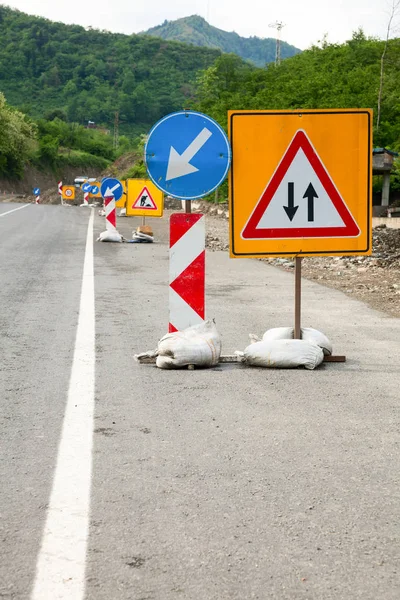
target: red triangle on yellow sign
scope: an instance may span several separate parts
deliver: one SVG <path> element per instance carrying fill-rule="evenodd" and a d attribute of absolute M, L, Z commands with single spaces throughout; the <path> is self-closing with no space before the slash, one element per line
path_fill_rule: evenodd
<path fill-rule="evenodd" d="M 132 209 L 137 209 L 153 211 L 151 210 L 157 210 L 157 206 L 151 194 L 145 185 L 136 199 L 132 205 Z"/>

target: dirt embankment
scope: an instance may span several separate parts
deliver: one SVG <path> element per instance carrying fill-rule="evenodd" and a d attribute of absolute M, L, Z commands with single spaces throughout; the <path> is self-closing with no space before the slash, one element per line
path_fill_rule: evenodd
<path fill-rule="evenodd" d="M 25 197 L 33 199 L 33 188 L 38 187 L 41 191 L 41 199 L 45 199 L 49 192 L 54 194 L 57 200 L 57 184 L 59 180 L 68 185 L 73 184 L 75 177 L 89 174 L 78 172 L 76 168 L 68 167 L 59 172 L 47 171 L 43 171 L 31 166 L 26 166 L 23 179 L 19 180 L 14 180 L 0 179 L 0 197 L 12 194 L 19 196 Z M 97 173 L 93 174 L 91 170 L 90 176 L 96 177 Z"/>
<path fill-rule="evenodd" d="M 385 312 L 396 317 L 400 317 L 400 229 L 391 229 L 382 224 L 373 229 L 373 252 L 371 256 L 317 257 L 304 258 L 302 262 L 302 274 L 305 278 L 317 281 L 329 287 L 341 290 L 348 295 L 364 301 L 374 308 Z M 209 205 L 205 207 L 200 203 L 197 210 L 207 213 L 207 236 L 206 243 L 208 248 L 213 251 L 220 250 L 225 251 L 229 250 L 229 236 L 227 218 L 228 214 L 226 205 Z M 263 259 L 270 264 L 289 271 L 294 269 L 294 260 L 283 258 Z"/>

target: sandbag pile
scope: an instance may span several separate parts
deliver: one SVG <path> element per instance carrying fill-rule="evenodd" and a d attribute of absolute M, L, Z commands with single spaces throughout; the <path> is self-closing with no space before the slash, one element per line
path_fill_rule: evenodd
<path fill-rule="evenodd" d="M 134 356 L 139 360 L 145 358 L 152 358 L 156 357 L 156 364 L 158 368 L 165 369 L 178 369 L 191 365 L 204 368 L 211 367 L 217 365 L 221 354 L 221 339 L 213 320 L 208 320 L 200 324 L 190 327 L 182 331 L 171 333 L 166 335 L 159 341 L 157 349 L 153 351 Z"/>
<path fill-rule="evenodd" d="M 332 353 L 332 346 L 328 338 L 321 332 L 312 328 L 301 328 L 301 340 L 293 339 L 294 333 L 293 328 L 285 327 L 280 327 L 267 330 L 264 334 L 261 340 L 256 336 L 250 333 L 251 344 L 242 352 L 236 353 L 242 360 L 247 365 L 271 368 L 296 368 L 302 366 L 308 369 L 314 369 L 322 363 L 324 358 L 324 354 L 329 355 Z"/>

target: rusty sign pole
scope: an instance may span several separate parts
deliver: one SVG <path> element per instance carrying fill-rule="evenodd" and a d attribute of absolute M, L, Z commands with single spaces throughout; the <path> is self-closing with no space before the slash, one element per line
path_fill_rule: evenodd
<path fill-rule="evenodd" d="M 190 214 L 192 212 L 191 207 L 191 201 L 189 200 L 185 200 L 185 213 Z"/>
<path fill-rule="evenodd" d="M 295 318 L 294 335 L 294 339 L 301 339 L 301 271 L 302 257 L 295 257 Z"/>

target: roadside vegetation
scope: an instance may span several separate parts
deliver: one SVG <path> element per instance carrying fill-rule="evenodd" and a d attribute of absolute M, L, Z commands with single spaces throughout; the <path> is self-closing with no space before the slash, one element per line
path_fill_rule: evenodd
<path fill-rule="evenodd" d="M 354 33 L 352 39 L 344 44 L 329 44 L 325 41 L 293 57 L 283 61 L 279 66 L 269 65 L 265 69 L 252 68 L 234 55 L 223 55 L 199 76 L 195 107 L 213 117 L 226 128 L 227 124 L 227 109 L 261 109 L 370 108 L 374 109 L 374 124 L 373 141 L 374 147 L 386 147 L 400 153 L 400 104 L 399 100 L 400 78 L 400 38 L 389 40 L 385 54 L 383 75 L 381 69 L 381 60 L 386 42 L 367 38 L 361 30 Z M 400 162 L 396 161 L 396 171 L 392 179 L 392 189 L 400 189 Z M 379 127 L 377 123 L 379 89 L 382 88 Z"/>
<path fill-rule="evenodd" d="M 56 23 L 0 6 L 0 90 L 5 94 L 0 96 L 0 177 L 22 178 L 24 164 L 29 163 L 43 169 L 56 171 L 64 166 L 112 172 L 121 177 L 145 176 L 143 157 L 144 137 L 154 123 L 165 114 L 186 108 L 199 110 L 210 115 L 227 128 L 227 109 L 374 108 L 374 146 L 384 146 L 400 153 L 400 38 L 381 40 L 367 38 L 360 29 L 345 44 L 330 44 L 325 40 L 282 62 L 258 68 L 234 54 L 222 54 L 219 50 L 193 46 L 142 35 L 128 36 Z M 400 164 L 398 160 L 392 183 L 392 190 L 400 190 Z M 226 184 L 220 190 L 219 199 L 226 197 Z M 119 160 L 125 154 L 131 161 Z M 117 129 L 118 144 L 113 139 Z"/>

